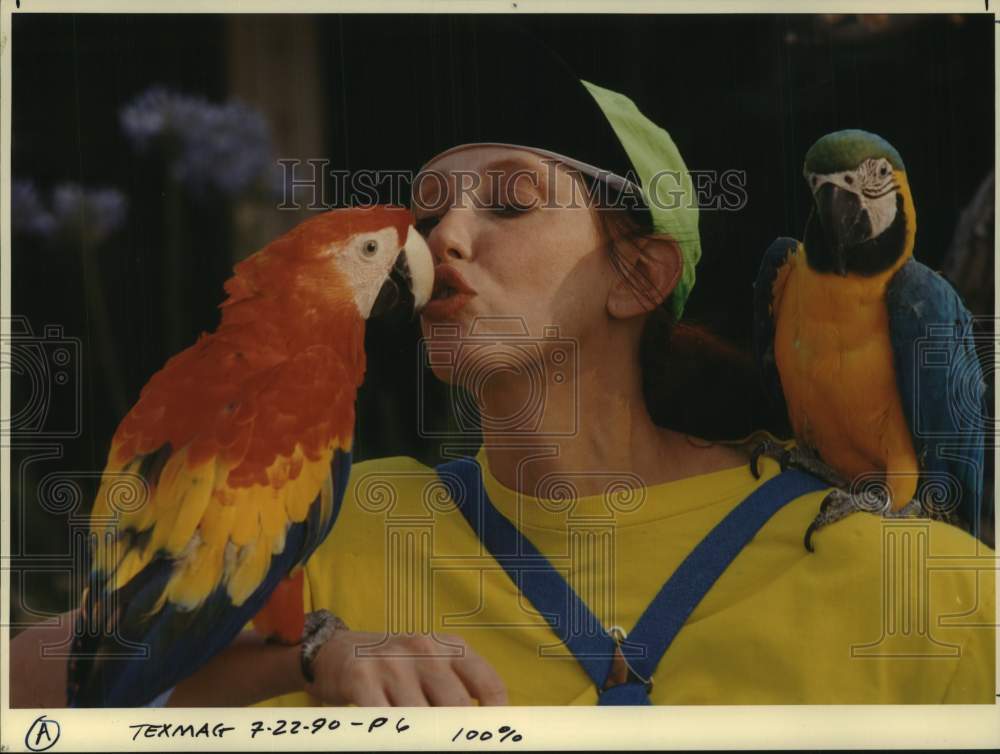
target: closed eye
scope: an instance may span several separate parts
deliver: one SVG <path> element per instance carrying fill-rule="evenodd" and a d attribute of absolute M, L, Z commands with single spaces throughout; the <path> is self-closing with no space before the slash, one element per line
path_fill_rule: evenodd
<path fill-rule="evenodd" d="M 502 218 L 513 218 L 518 217 L 530 211 L 533 207 L 530 205 L 525 205 L 514 203 L 499 203 L 486 207 L 490 212 Z"/>

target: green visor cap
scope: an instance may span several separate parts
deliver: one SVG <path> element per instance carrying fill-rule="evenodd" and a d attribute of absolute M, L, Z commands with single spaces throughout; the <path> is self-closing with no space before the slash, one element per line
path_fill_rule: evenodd
<path fill-rule="evenodd" d="M 582 81 L 601 109 L 625 150 L 640 182 L 644 199 L 651 215 L 654 231 L 672 236 L 682 251 L 683 263 L 680 277 L 672 295 L 673 313 L 676 319 L 680 319 L 696 278 L 695 270 L 701 255 L 697 205 L 691 179 L 683 159 L 670 135 L 642 114 L 630 99 L 621 94 L 586 81 Z"/>

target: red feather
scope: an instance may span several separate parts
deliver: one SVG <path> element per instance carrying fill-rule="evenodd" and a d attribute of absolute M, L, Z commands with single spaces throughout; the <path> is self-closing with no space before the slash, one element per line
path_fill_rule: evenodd
<path fill-rule="evenodd" d="M 280 582 L 272 593 L 267 603 L 253 619 L 254 628 L 259 633 L 267 637 L 273 637 L 286 644 L 294 644 L 301 640 L 304 627 L 303 587 L 304 573 L 303 569 L 298 569 L 295 573 Z"/>

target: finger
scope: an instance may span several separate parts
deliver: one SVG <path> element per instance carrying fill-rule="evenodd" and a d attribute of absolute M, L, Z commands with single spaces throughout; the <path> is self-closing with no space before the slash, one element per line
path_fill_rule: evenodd
<path fill-rule="evenodd" d="M 423 707 L 430 706 L 430 702 L 424 693 L 418 676 L 415 672 L 412 676 L 408 676 L 387 682 L 387 695 L 392 706 L 405 707 Z"/>
<path fill-rule="evenodd" d="M 472 706 L 473 702 L 472 698 L 461 679 L 457 676 L 449 663 L 442 662 L 423 669 L 421 676 L 421 683 L 424 693 L 432 706 Z"/>
<path fill-rule="evenodd" d="M 360 707 L 388 707 L 392 706 L 389 702 L 387 695 L 379 685 L 375 684 L 366 685 L 359 687 L 354 695 L 356 699 L 355 704 Z"/>
<path fill-rule="evenodd" d="M 478 700 L 481 706 L 508 705 L 508 700 L 506 687 L 499 675 L 487 661 L 478 655 L 470 652 L 466 657 L 453 661 L 452 664 L 458 677 L 462 680 L 468 690 L 469 694 Z"/>

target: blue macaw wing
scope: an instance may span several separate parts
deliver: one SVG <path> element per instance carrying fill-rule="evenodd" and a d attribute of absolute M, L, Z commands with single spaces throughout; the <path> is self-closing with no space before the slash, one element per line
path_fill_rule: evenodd
<path fill-rule="evenodd" d="M 983 491 L 985 432 L 987 424 L 987 389 L 975 347 L 972 318 L 957 293 L 945 279 L 924 265 L 911 259 L 892 277 L 887 290 L 890 337 L 894 354 L 898 388 L 921 471 L 921 479 L 917 494 L 919 498 L 939 511 L 956 512 L 975 536 L 980 536 L 984 510 Z"/>
<path fill-rule="evenodd" d="M 763 256 L 754 285 L 754 310 L 753 333 L 754 357 L 763 387 L 775 407 L 786 413 L 785 402 L 775 356 L 775 318 L 774 314 L 775 296 L 775 288 L 791 254 L 797 250 L 798 242 L 793 238 L 779 237 L 772 242 Z"/>

